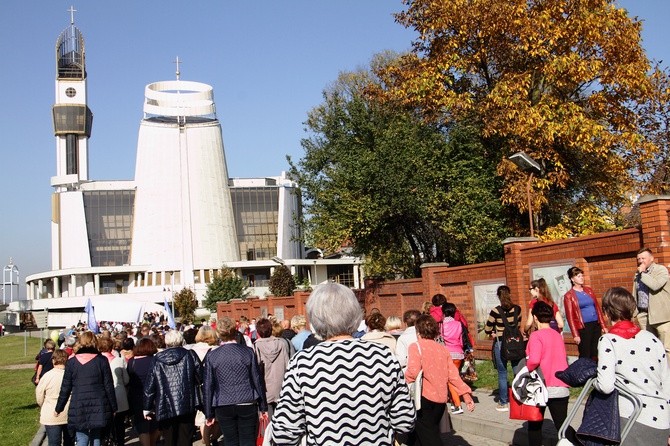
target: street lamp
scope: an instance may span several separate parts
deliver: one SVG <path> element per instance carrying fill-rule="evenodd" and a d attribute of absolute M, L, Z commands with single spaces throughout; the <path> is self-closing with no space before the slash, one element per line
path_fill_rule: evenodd
<path fill-rule="evenodd" d="M 528 174 L 526 193 L 527 193 L 528 208 L 530 227 L 530 236 L 534 238 L 534 225 L 532 212 L 531 193 L 531 183 L 534 175 L 541 175 L 543 172 L 542 168 L 539 163 L 530 156 L 524 152 L 517 152 L 509 157 L 509 160 L 515 164 L 520 169 Z"/>

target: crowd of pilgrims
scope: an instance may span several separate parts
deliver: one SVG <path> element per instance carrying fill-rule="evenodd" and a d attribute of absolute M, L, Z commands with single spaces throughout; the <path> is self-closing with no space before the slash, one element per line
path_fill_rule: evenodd
<path fill-rule="evenodd" d="M 159 314 L 147 314 L 142 324 L 100 323 L 100 335 L 93 334 L 84 324 L 63 331 L 56 342 L 49 339 L 38 356 L 37 402 L 41 407 L 40 422 L 50 445 L 125 444 L 128 425 L 142 446 L 167 445 L 191 445 L 199 435 L 203 445 L 255 446 L 260 431 L 265 434 L 265 444 L 292 445 L 352 444 L 361 445 L 442 445 L 441 425 L 445 416 L 476 410 L 470 388 L 463 378 L 463 361 L 472 357 L 474 343 L 463 314 L 440 293 L 420 309 L 406 311 L 403 315 L 386 317 L 374 309 L 364 318 L 358 301 L 350 289 L 335 283 L 316 286 L 307 303 L 307 315 L 296 315 L 289 321 L 269 318 L 235 320 L 225 317 L 195 326 L 179 326 L 171 330 Z M 648 406 L 635 424 L 636 437 L 649 445 L 668 437 L 668 365 L 663 347 L 651 333 L 641 332 L 632 321 L 637 304 L 631 294 L 622 288 L 612 288 L 602 298 L 602 308 L 594 297 L 592 307 L 581 305 L 576 322 L 574 312 L 568 312 L 568 324 L 580 341 L 580 357 L 599 358 L 596 389 L 612 394 L 614 380 L 623 376 Z M 564 322 L 543 279 L 531 283 L 529 313 L 524 328 L 527 334 L 526 359 L 511 362 L 516 371 L 520 361 L 527 371 L 541 368 L 548 395 L 547 403 L 557 430 L 567 415 L 569 386 L 555 375 L 569 368 L 562 332 Z M 521 308 L 513 303 L 509 287 L 502 286 L 496 291 L 500 302 L 490 313 L 484 333 L 494 340 L 491 354 L 499 377 L 498 411 L 509 410 L 507 359 L 501 357 L 501 339 L 506 323 L 521 327 Z M 528 444 L 542 444 L 542 422 L 528 422 Z M 569 273 L 578 293 L 583 293 L 583 272 L 578 269 Z M 407 386 L 420 377 L 423 382 L 419 402 Z M 642 363 L 652 369 L 629 374 L 621 367 Z M 630 409 L 622 402 L 621 421 L 630 416 Z M 574 441 L 574 430 L 568 429 L 567 437 Z M 638 348 L 639 355 L 633 358 L 629 350 Z"/>

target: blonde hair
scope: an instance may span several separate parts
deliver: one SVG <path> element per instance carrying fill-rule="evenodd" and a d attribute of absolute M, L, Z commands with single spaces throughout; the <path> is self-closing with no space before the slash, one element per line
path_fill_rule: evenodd
<path fill-rule="evenodd" d="M 306 317 L 303 315 L 296 315 L 291 318 L 291 327 L 292 327 L 296 330 L 303 329 L 306 325 Z"/>
<path fill-rule="evenodd" d="M 97 349 L 97 338 L 91 331 L 87 331 L 80 334 L 78 340 L 79 348 L 92 347 Z"/>
<path fill-rule="evenodd" d="M 401 328 L 402 327 L 402 323 L 401 319 L 397 316 L 389 316 L 386 320 L 385 328 L 383 328 L 387 331 L 396 330 Z"/>
<path fill-rule="evenodd" d="M 210 345 L 216 345 L 218 340 L 217 335 L 213 328 L 204 324 L 198 331 L 195 338 L 195 342 L 204 342 Z"/>

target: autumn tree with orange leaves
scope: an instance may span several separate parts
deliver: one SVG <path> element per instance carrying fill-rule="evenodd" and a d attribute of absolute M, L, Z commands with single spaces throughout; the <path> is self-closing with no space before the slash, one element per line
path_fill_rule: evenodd
<path fill-rule="evenodd" d="M 646 133 L 640 110 L 658 94 L 657 83 L 651 82 L 650 65 L 640 42 L 641 23 L 609 0 L 407 0 L 407 9 L 395 16 L 399 23 L 418 32 L 413 51 L 378 74 L 388 88 L 377 92 L 388 101 L 420 110 L 427 120 L 443 123 L 464 122 L 477 126 L 480 138 L 503 181 L 500 197 L 504 204 L 516 207 L 522 214 L 527 211 L 525 174 L 507 159 L 518 150 L 528 153 L 542 165 L 544 174 L 533 179 L 533 207 L 542 230 L 583 217 L 585 207 L 601 229 L 607 229 L 618 208 L 630 203 L 630 198 L 640 191 L 653 160 L 659 152 L 657 142 Z"/>

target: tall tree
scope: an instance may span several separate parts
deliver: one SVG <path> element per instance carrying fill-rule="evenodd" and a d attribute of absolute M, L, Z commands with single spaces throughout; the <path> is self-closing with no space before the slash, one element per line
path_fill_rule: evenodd
<path fill-rule="evenodd" d="M 636 111 L 641 120 L 642 126 L 647 137 L 657 146 L 658 150 L 650 161 L 646 171 L 647 187 L 643 189 L 643 193 L 662 194 L 670 194 L 670 73 L 668 69 L 664 69 L 657 65 L 654 70 L 651 77 L 654 95 L 647 101 L 640 105 Z"/>
<path fill-rule="evenodd" d="M 625 204 L 657 150 L 656 144 L 644 135 L 635 108 L 653 95 L 654 89 L 648 73 L 650 65 L 640 44 L 640 21 L 631 18 L 611 0 L 407 0 L 408 8 L 397 15 L 398 22 L 419 32 L 413 52 L 379 72 L 384 82 L 392 87 L 385 97 L 393 103 L 417 107 L 431 121 L 446 123 L 468 120 L 480 128 L 481 142 L 494 159 L 504 184 L 501 190 L 501 201 L 527 212 L 525 175 L 507 159 L 512 153 L 524 151 L 540 162 L 545 173 L 533 180 L 533 209 L 540 212 L 542 227 L 558 224 L 567 215 L 577 216 L 583 204 L 592 204 L 610 213 Z"/>
<path fill-rule="evenodd" d="M 485 162 L 486 154 L 467 126 L 443 127 L 422 122 L 411 111 L 378 103 L 365 93 L 378 80 L 369 71 L 361 70 L 354 73 L 342 73 L 334 84 L 324 92 L 324 102 L 310 112 L 306 124 L 311 135 L 302 141 L 305 155 L 296 163 L 289 159 L 292 177 L 301 185 L 307 215 L 306 232 L 309 244 L 334 251 L 346 244 L 353 245 L 354 253 L 365 256 L 368 274 L 386 277 L 420 277 L 420 265 L 425 262 L 446 262 L 456 264 L 500 258 L 499 242 L 506 232 L 505 219 L 496 195 L 495 165 Z M 377 67 L 394 61 L 388 54 L 373 58 L 372 66 Z"/>

